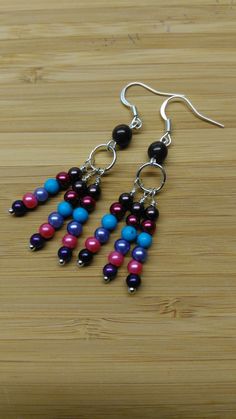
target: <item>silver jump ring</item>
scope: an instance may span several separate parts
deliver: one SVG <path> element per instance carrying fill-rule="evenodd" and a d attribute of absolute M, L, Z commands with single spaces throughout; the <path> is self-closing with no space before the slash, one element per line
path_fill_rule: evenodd
<path fill-rule="evenodd" d="M 89 164 L 91 169 L 97 171 L 95 172 L 103 171 L 103 173 L 108 171 L 113 167 L 115 163 L 117 158 L 117 154 L 115 148 L 113 147 L 108 143 L 109 144 L 103 143 L 105 144 L 100 144 L 93 149 L 90 154 L 88 160 L 88 164 Z M 95 154 L 100 150 L 104 150 L 105 148 L 105 151 L 109 151 L 112 152 L 113 156 L 111 163 L 107 166 L 103 168 L 95 166 Z"/>
<path fill-rule="evenodd" d="M 159 164 L 153 161 L 149 161 L 151 162 L 144 163 L 138 170 L 136 176 L 136 181 L 139 186 L 142 190 L 143 191 L 149 194 L 154 194 L 154 195 L 160 191 L 163 187 L 165 183 L 166 179 L 166 173 L 163 167 Z M 151 188 L 147 188 L 144 186 L 140 176 L 144 168 L 146 168 L 147 167 L 155 167 L 159 169 L 160 169 L 162 175 L 162 179 L 159 187 Z"/>

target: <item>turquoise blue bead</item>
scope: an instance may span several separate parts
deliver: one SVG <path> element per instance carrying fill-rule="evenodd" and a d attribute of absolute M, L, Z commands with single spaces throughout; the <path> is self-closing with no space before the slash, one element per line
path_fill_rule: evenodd
<path fill-rule="evenodd" d="M 116 217 L 114 215 L 110 214 L 105 214 L 107 215 L 104 215 L 101 221 L 102 227 L 111 231 L 115 229 L 116 227 L 118 222 Z"/>
<path fill-rule="evenodd" d="M 74 209 L 73 214 L 73 219 L 81 223 L 83 223 L 87 221 L 89 217 L 89 214 L 87 210 L 81 207 Z"/>
<path fill-rule="evenodd" d="M 49 194 L 54 195 L 58 193 L 60 189 L 60 187 L 59 183 L 56 179 L 50 178 L 52 179 L 48 179 L 45 183 L 44 186 L 46 190 Z"/>
<path fill-rule="evenodd" d="M 149 234 L 145 232 L 141 232 L 143 233 L 140 233 L 137 239 L 137 244 L 142 247 L 145 248 L 145 249 L 150 247 L 152 243 L 152 236 Z"/>
<path fill-rule="evenodd" d="M 64 217 L 65 218 L 69 217 L 73 212 L 73 208 L 71 204 L 65 201 L 63 201 L 59 203 L 57 209 L 58 213 Z"/>
<path fill-rule="evenodd" d="M 130 226 L 127 226 L 123 227 L 121 234 L 122 239 L 129 241 L 127 242 L 132 242 L 136 240 L 137 236 L 137 231 L 135 227 Z"/>

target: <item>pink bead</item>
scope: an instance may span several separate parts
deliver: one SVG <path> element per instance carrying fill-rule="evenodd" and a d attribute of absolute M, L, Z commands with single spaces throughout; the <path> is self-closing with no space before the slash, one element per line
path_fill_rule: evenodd
<path fill-rule="evenodd" d="M 93 253 L 97 253 L 100 249 L 101 245 L 99 241 L 94 237 L 90 237 L 86 239 L 85 243 L 85 247 L 90 251 Z"/>
<path fill-rule="evenodd" d="M 124 260 L 124 256 L 120 253 L 116 251 L 114 251 L 109 254 L 108 259 L 109 263 L 110 263 L 118 267 L 121 266 Z"/>
<path fill-rule="evenodd" d="M 49 239 L 53 237 L 55 232 L 55 230 L 49 223 L 46 223 L 42 224 L 39 228 L 39 232 L 42 237 L 46 239 Z"/>
<path fill-rule="evenodd" d="M 26 193 L 23 197 L 22 199 L 24 204 L 28 209 L 32 209 L 36 207 L 37 207 L 38 203 L 38 201 L 36 197 L 35 198 L 34 194 L 30 193 Z"/>
<path fill-rule="evenodd" d="M 62 242 L 63 243 L 65 247 L 67 247 L 71 249 L 74 249 L 76 247 L 77 243 L 77 238 L 75 236 L 68 234 L 67 234 L 63 237 Z"/>
<path fill-rule="evenodd" d="M 129 273 L 136 274 L 141 274 L 142 270 L 142 265 L 141 263 L 137 261 L 132 259 L 128 264 L 127 268 L 128 268 Z"/>

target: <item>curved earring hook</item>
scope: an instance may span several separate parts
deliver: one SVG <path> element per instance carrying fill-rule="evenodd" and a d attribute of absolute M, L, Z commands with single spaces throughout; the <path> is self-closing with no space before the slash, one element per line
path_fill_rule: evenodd
<path fill-rule="evenodd" d="M 122 89 L 120 95 L 120 99 L 123 105 L 131 109 L 132 113 L 133 113 L 134 119 L 132 122 L 135 120 L 139 123 L 133 127 L 140 128 L 141 128 L 142 124 L 142 122 L 140 118 L 139 117 L 137 107 L 129 102 L 126 98 L 126 93 L 129 88 L 133 86 L 139 86 L 151 92 L 156 95 L 172 97 L 176 95 L 179 97 L 184 97 L 184 95 L 159 91 L 151 87 L 144 83 L 135 81 L 128 84 Z"/>
<path fill-rule="evenodd" d="M 170 97 L 163 102 L 160 109 L 160 114 L 162 118 L 165 122 L 166 130 L 166 132 L 162 138 L 163 140 L 166 139 L 165 143 L 167 146 L 171 144 L 171 119 L 168 118 L 166 114 L 166 108 L 169 103 L 173 101 L 185 102 L 190 109 L 195 115 L 195 116 L 204 121 L 210 123 L 219 127 L 224 128 L 224 125 L 219 122 L 205 116 L 199 112 L 197 110 L 193 105 L 190 100 L 185 97 L 186 96 L 178 95 L 172 95 L 174 96 Z"/>

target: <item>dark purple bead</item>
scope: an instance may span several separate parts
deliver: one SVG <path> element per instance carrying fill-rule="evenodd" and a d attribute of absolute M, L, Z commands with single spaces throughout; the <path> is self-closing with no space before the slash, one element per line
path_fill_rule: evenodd
<path fill-rule="evenodd" d="M 132 289 L 136 289 L 135 290 L 139 287 L 141 283 L 141 279 L 139 275 L 135 274 L 129 274 L 126 279 L 127 286 Z"/>
<path fill-rule="evenodd" d="M 167 156 L 168 152 L 167 146 L 162 142 L 160 141 L 156 141 L 151 144 L 148 149 L 148 155 L 150 158 L 154 158 L 156 162 L 160 164 L 164 161 Z"/>
<path fill-rule="evenodd" d="M 112 264 L 109 263 L 105 265 L 103 269 L 103 273 L 105 282 L 108 282 L 112 280 L 116 277 L 117 273 L 117 267 Z"/>
<path fill-rule="evenodd" d="M 126 148 L 129 144 L 132 138 L 132 132 L 131 128 L 127 125 L 126 124 L 122 124 L 117 126 L 113 129 L 112 136 L 113 140 L 119 145 L 120 149 L 122 149 Z"/>
<path fill-rule="evenodd" d="M 72 167 L 68 172 L 68 174 L 70 178 L 70 182 L 73 183 L 77 181 L 77 180 L 81 180 L 82 176 L 82 172 L 80 168 L 76 167 Z"/>
<path fill-rule="evenodd" d="M 27 209 L 22 200 L 17 200 L 15 201 L 14 201 L 12 205 L 12 209 L 13 213 L 17 216 L 22 216 L 26 214 L 27 213 Z M 9 210 L 10 212 L 12 211 L 10 210 Z"/>
<path fill-rule="evenodd" d="M 151 205 L 150 206 L 146 208 L 145 213 L 145 217 L 150 220 L 155 221 L 157 220 L 159 216 L 159 212 L 157 208 L 155 206 Z"/>
<path fill-rule="evenodd" d="M 62 265 L 69 262 L 71 260 L 72 256 L 72 249 L 69 248 L 65 246 L 62 246 L 58 251 L 58 256 L 60 264 L 62 264 Z"/>
<path fill-rule="evenodd" d="M 72 186 L 72 189 L 77 192 L 78 196 L 80 197 L 85 195 L 86 193 L 87 195 L 87 186 L 85 182 L 81 180 L 76 181 Z"/>
<path fill-rule="evenodd" d="M 133 215 L 135 215 L 140 218 L 140 216 L 141 218 L 144 212 L 144 204 L 139 202 L 134 202 L 131 207 L 131 210 L 130 210 Z"/>
<path fill-rule="evenodd" d="M 119 202 L 122 204 L 125 209 L 130 209 L 133 202 L 133 196 L 129 193 L 122 193 L 119 198 Z"/>
<path fill-rule="evenodd" d="M 78 193 L 73 190 L 69 190 L 65 193 L 64 198 L 64 200 L 69 203 L 74 207 L 76 207 L 79 201 L 78 198 Z"/>
<path fill-rule="evenodd" d="M 34 234 L 33 234 L 30 239 L 30 249 L 33 250 L 37 250 L 42 249 L 45 243 L 45 239 L 38 233 Z"/>
<path fill-rule="evenodd" d="M 131 214 L 127 216 L 126 220 L 126 224 L 130 226 L 132 226 L 136 228 L 138 228 L 140 223 L 139 222 L 139 218 L 138 216 L 134 214 Z"/>
<path fill-rule="evenodd" d="M 94 200 L 91 196 L 87 196 L 87 195 L 83 197 L 82 197 L 80 201 L 80 205 L 90 213 L 91 212 L 95 209 L 96 203 L 95 198 Z"/>
<path fill-rule="evenodd" d="M 89 251 L 89 250 L 85 248 L 80 251 L 78 255 L 78 262 L 77 262 L 79 266 L 85 266 L 89 265 L 92 261 L 93 257 L 93 253 Z"/>
<path fill-rule="evenodd" d="M 101 194 L 101 189 L 100 185 L 96 184 L 90 184 L 87 189 L 87 191 L 88 195 L 95 199 L 96 200 L 98 200 Z"/>
<path fill-rule="evenodd" d="M 117 202 L 113 203 L 110 207 L 110 213 L 115 216 L 118 220 L 121 220 L 123 217 L 126 211 L 122 204 L 120 202 Z"/>
<path fill-rule="evenodd" d="M 61 172 L 57 174 L 56 178 L 60 185 L 60 187 L 62 190 L 66 190 L 69 186 L 71 182 L 70 181 L 70 177 L 68 173 L 66 172 Z"/>

